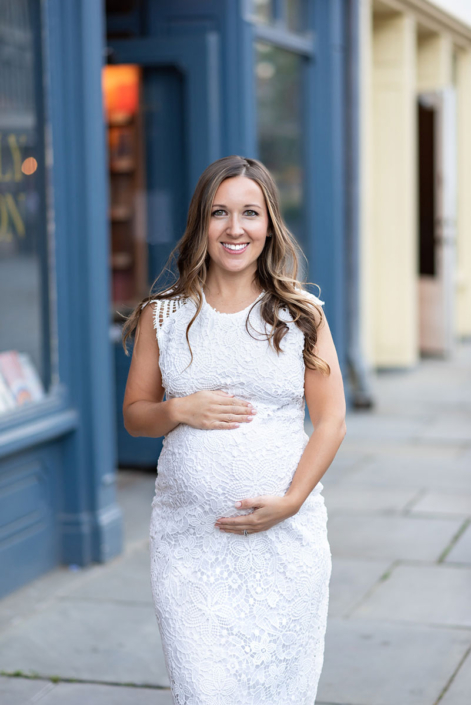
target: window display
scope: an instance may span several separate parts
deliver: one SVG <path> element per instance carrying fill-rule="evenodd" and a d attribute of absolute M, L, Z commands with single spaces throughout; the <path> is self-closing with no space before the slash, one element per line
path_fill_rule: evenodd
<path fill-rule="evenodd" d="M 123 322 L 118 314 L 133 306 L 146 294 L 147 280 L 147 252 L 144 202 L 144 174 L 141 144 L 142 127 L 139 108 L 141 79 L 140 67 L 132 65 L 105 66 L 103 73 L 103 87 L 107 125 L 110 196 L 109 213 L 111 236 L 110 262 L 112 273 L 112 303 L 114 320 Z"/>
<path fill-rule="evenodd" d="M 46 152 L 44 138 L 45 131 L 42 60 L 40 2 L 31 0 L 4 0 L 0 5 L 0 30 L 2 37 L 0 45 L 0 327 L 0 415 L 26 402 L 41 399 L 51 382 L 50 358 L 48 246 L 46 208 Z"/>
<path fill-rule="evenodd" d="M 279 186 L 283 214 L 288 226 L 301 245 L 305 245 L 306 237 L 304 222 L 303 164 L 302 141 L 303 130 L 302 115 L 302 57 L 294 53 L 264 42 L 259 41 L 255 43 L 256 51 L 257 109 L 258 146 L 260 159 L 272 172 Z"/>

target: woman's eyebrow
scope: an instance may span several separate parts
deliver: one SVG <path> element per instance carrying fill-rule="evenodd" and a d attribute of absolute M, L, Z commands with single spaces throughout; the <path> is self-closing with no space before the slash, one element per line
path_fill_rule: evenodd
<path fill-rule="evenodd" d="M 258 208 L 262 208 L 261 207 L 259 204 L 255 204 L 253 203 L 251 204 L 246 204 L 242 207 L 246 208 L 250 206 L 254 206 Z M 224 204 L 213 204 L 213 208 L 215 207 L 226 208 L 226 205 Z"/>

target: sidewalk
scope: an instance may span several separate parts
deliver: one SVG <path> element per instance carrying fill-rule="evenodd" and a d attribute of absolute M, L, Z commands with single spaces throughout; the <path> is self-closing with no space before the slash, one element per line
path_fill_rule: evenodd
<path fill-rule="evenodd" d="M 329 516 L 329 536 L 334 560 L 325 661 L 316 704 L 320 705 L 466 705 L 471 701 L 471 343 L 461 344 L 454 361 L 425 360 L 410 372 L 382 372 L 375 377 L 376 409 L 348 414 L 346 439 L 323 481 Z M 147 534 L 155 474 L 120 470 L 119 497 L 125 515 L 126 553 L 109 563 L 75 571 L 60 567 L 0 602 L 0 702 L 4 705 L 39 703 L 43 705 L 148 705 L 172 704 L 151 597 L 148 561 Z"/>

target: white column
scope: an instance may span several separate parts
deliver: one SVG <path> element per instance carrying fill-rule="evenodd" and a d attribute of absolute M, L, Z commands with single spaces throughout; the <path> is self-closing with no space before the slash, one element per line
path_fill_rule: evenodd
<path fill-rule="evenodd" d="M 375 366 L 374 339 L 374 294 L 372 278 L 373 266 L 372 185 L 372 167 L 373 163 L 372 134 L 373 115 L 372 106 L 372 0 L 360 0 L 360 105 L 360 244 L 360 320 L 362 349 L 365 355 L 365 362 L 368 367 Z"/>
<path fill-rule="evenodd" d="M 471 330 L 471 50 L 459 52 L 457 59 L 457 101 L 458 123 L 457 127 L 458 141 L 458 193 L 457 216 L 457 290 L 456 333 L 460 336 L 471 336 Z"/>
<path fill-rule="evenodd" d="M 431 90 L 436 90 L 453 84 L 453 45 L 451 37 L 445 34 L 439 34 L 431 33 L 426 35 L 419 35 L 417 45 L 417 89 L 419 92 Z"/>
<path fill-rule="evenodd" d="M 371 142 L 371 224 L 369 264 L 369 290 L 372 325 L 370 330 L 374 360 L 377 367 L 406 367 L 415 364 L 418 355 L 417 256 L 417 145 L 416 110 L 416 20 L 406 12 L 392 15 L 373 15 L 372 68 L 372 123 L 369 138 Z"/>

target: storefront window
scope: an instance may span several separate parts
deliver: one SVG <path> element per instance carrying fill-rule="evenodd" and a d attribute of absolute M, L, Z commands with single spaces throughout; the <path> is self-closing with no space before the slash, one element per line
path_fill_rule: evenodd
<path fill-rule="evenodd" d="M 253 17 L 256 23 L 267 24 L 280 24 L 290 31 L 296 33 L 301 33 L 305 31 L 305 20 L 306 0 L 252 0 L 252 11 Z"/>
<path fill-rule="evenodd" d="M 283 216 L 289 228 L 302 246 L 305 238 L 303 218 L 303 177 L 302 154 L 302 82 L 301 78 L 302 64 L 302 57 L 294 53 L 260 41 L 256 43 L 257 112 L 258 146 L 260 158 L 272 173 L 279 187 Z"/>
<path fill-rule="evenodd" d="M 253 11 L 254 17 L 257 22 L 266 23 L 272 23 L 274 16 L 273 0 L 253 0 Z"/>
<path fill-rule="evenodd" d="M 22 405 L 41 399 L 50 385 L 50 371 L 48 251 L 46 216 L 46 176 L 44 134 L 40 0 L 3 0 L 0 4 L 0 301 L 0 417 Z"/>
<path fill-rule="evenodd" d="M 305 6 L 304 0 L 284 0 L 285 4 L 285 10 L 286 24 L 289 30 L 293 32 L 301 32 L 303 31 L 305 19 L 303 13 Z"/>

